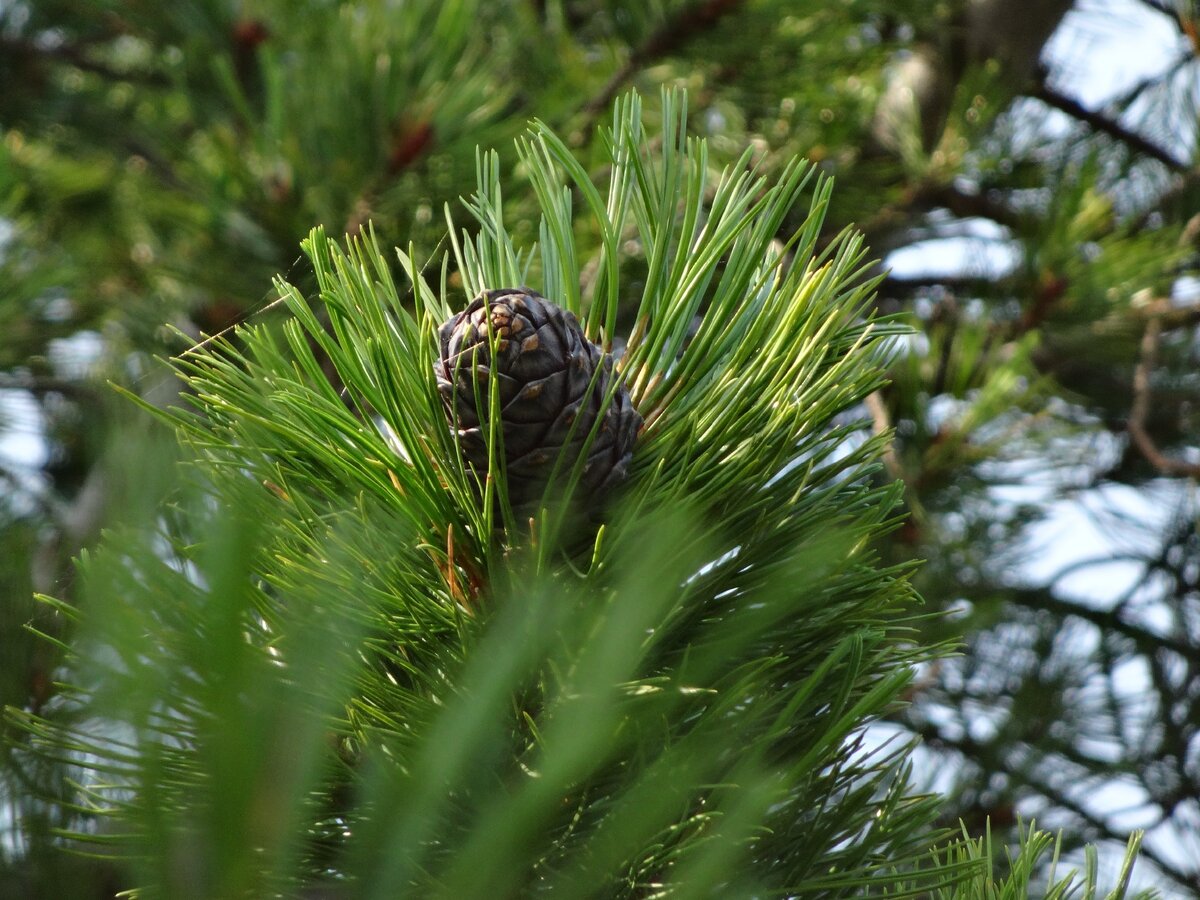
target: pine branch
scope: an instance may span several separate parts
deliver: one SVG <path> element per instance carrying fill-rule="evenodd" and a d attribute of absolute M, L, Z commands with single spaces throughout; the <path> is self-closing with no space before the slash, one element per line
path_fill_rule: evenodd
<path fill-rule="evenodd" d="M 920 868 L 924 886 L 963 887 L 984 868 L 976 858 L 927 865 L 937 800 L 910 795 L 903 747 L 870 753 L 862 728 L 898 703 L 915 669 L 941 651 L 915 643 L 907 566 L 884 567 L 871 549 L 894 524 L 900 486 L 879 486 L 878 464 L 893 465 L 880 389 L 899 326 L 870 316 L 873 282 L 859 237 L 821 238 L 832 185 L 799 160 L 768 176 L 749 153 L 716 172 L 703 141 L 688 137 L 682 95 L 665 93 L 660 133 L 649 136 L 636 94 L 617 101 L 609 156 L 590 172 L 549 127 L 537 122 L 517 147 L 532 201 L 515 212 L 499 154 L 480 153 L 467 228 L 452 227 L 452 252 L 425 271 L 411 248 L 398 254 L 407 283 L 400 285 L 371 231 L 341 245 L 316 229 L 304 245 L 312 276 L 276 284 L 290 317 L 280 328 L 250 323 L 198 345 L 178 359 L 196 409 L 162 411 L 191 452 L 187 483 L 167 504 L 151 503 L 149 528 L 111 540 L 82 566 L 90 591 L 72 671 L 86 673 L 122 730 L 120 742 L 73 722 L 16 717 L 51 752 L 86 761 L 85 795 L 120 821 L 101 838 L 136 861 L 139 882 L 184 890 L 180 873 L 201 873 L 195 893 L 235 896 L 302 895 L 343 879 L 370 897 L 602 893 L 606 896 L 888 893 Z M 443 351 L 436 327 L 461 307 L 461 293 L 527 282 L 578 317 L 588 339 L 611 346 L 626 335 L 617 312 L 632 308 L 635 325 L 616 370 L 646 417 L 624 484 L 575 535 L 551 495 L 526 520 L 497 522 L 487 504 L 508 490 L 503 430 L 479 430 L 486 462 L 471 465 L 433 373 Z M 635 67 L 671 52 L 739 5 L 711 0 L 682 11 L 629 57 Z M 405 167 L 436 137 L 419 124 L 389 147 L 384 121 L 380 140 L 358 162 Z M 991 199 L 936 187 L 913 201 L 1021 221 Z M 527 411 L 528 396 L 510 400 L 506 413 Z"/>
<path fill-rule="evenodd" d="M 468 209 L 476 228 L 453 233 L 454 265 L 468 292 L 530 280 L 579 318 L 586 333 L 612 341 L 628 254 L 647 270 L 620 370 L 648 414 L 619 504 L 593 506 L 604 523 L 573 528 L 550 496 L 524 521 L 496 521 L 486 504 L 509 490 L 503 430 L 481 432 L 486 472 L 471 466 L 433 373 L 444 349 L 436 329 L 459 303 L 444 280 L 431 285 L 409 252 L 399 256 L 413 293 L 402 292 L 372 234 L 339 246 L 317 228 L 306 243 L 320 304 L 281 279 L 276 288 L 292 318 L 279 329 L 250 324 L 194 348 L 177 361 L 200 411 L 160 410 L 194 454 L 195 479 L 207 493 L 166 512 L 150 533 L 98 553 L 86 572 L 89 588 L 87 659 L 135 735 L 127 746 L 33 716 L 21 720 L 50 746 L 83 751 L 94 771 L 92 798 L 123 789 L 121 847 L 162 869 L 151 881 L 172 887 L 179 852 L 227 894 L 264 895 L 277 885 L 307 884 L 332 868 L 287 854 L 324 824 L 326 732 L 371 759 L 362 806 L 339 811 L 326 854 L 372 898 L 442 886 L 448 896 L 515 895 L 550 878 L 567 897 L 589 890 L 634 897 L 661 881 L 679 890 L 815 884 L 848 893 L 895 876 L 928 849 L 934 802 L 907 796 L 903 749 L 872 755 L 856 750 L 862 725 L 894 704 L 928 650 L 909 641 L 905 573 L 877 565 L 868 548 L 890 524 L 899 491 L 872 482 L 883 440 L 861 440 L 860 404 L 880 387 L 893 325 L 868 318 L 862 244 L 853 235 L 816 249 L 832 186 L 798 160 L 772 180 L 753 170 L 748 155 L 714 178 L 703 141 L 687 140 L 683 96 L 665 93 L 661 140 L 647 134 L 636 94 L 619 101 L 605 185 L 596 184 L 557 135 L 539 122 L 517 146 L 542 216 L 532 246 L 505 227 L 499 155 L 482 153 Z M 284 751 L 305 761 L 281 790 L 286 816 L 271 819 L 267 853 L 245 840 L 216 841 L 210 858 L 171 842 L 206 827 L 195 806 L 221 810 L 234 834 L 245 833 Z M 271 739 L 274 716 L 295 716 L 296 747 Z M 585 307 L 579 277 L 594 257 L 595 286 Z M 799 227 L 782 243 L 775 235 L 803 201 Z M 569 201 L 572 185 L 583 202 L 582 223 Z M 805 815 L 833 797 L 819 824 Z M 545 444 L 563 460 L 576 448 Z M 956 877 L 934 866 L 931 880 Z"/>
<path fill-rule="evenodd" d="M 1200 184 L 1200 166 L 1196 166 L 1175 177 L 1175 183 L 1153 200 L 1154 201 L 1141 211 L 1133 221 L 1133 227 L 1138 230 L 1145 229 L 1153 218 L 1162 215 L 1164 208 L 1182 199 L 1197 188 Z"/>
<path fill-rule="evenodd" d="M 960 296 L 992 295 L 1004 290 L 1006 284 L 1012 280 L 983 277 L 959 276 L 945 276 L 899 275 L 889 272 L 881 282 L 879 290 L 882 295 L 910 294 L 935 287 L 943 288 Z"/>
<path fill-rule="evenodd" d="M 99 399 L 101 395 L 95 386 L 84 381 L 44 375 L 16 374 L 9 372 L 0 372 L 0 389 L 9 390 L 23 390 L 34 394 L 57 393 L 94 401 Z"/>
<path fill-rule="evenodd" d="M 135 71 L 115 68 L 91 56 L 84 46 L 68 43 L 42 43 L 8 35 L 0 35 L 0 53 L 6 53 L 38 62 L 62 63 L 111 81 L 132 82 L 155 88 L 168 88 L 172 84 L 166 77 L 157 72 Z"/>
<path fill-rule="evenodd" d="M 1112 828 L 1104 819 L 1094 813 L 1049 780 L 1038 776 L 1025 761 L 1015 767 L 994 745 L 979 742 L 967 735 L 959 736 L 948 734 L 932 722 L 914 723 L 906 721 L 906 725 L 933 746 L 945 748 L 955 752 L 991 773 L 1004 773 L 1016 784 L 1023 785 L 1043 796 L 1055 807 L 1069 812 L 1091 829 L 1091 840 L 1099 839 L 1123 842 L 1129 838 L 1129 832 Z M 1192 885 L 1191 876 L 1153 848 L 1142 845 L 1140 853 L 1153 862 L 1163 874 L 1181 886 Z"/>
<path fill-rule="evenodd" d="M 1184 659 L 1193 658 L 1200 650 L 1200 646 L 1171 636 L 1158 633 L 1126 620 L 1121 614 L 1120 607 L 1105 610 L 1074 603 L 1057 597 L 1051 590 L 1042 588 L 1009 588 L 1005 593 L 1011 602 L 1032 609 L 1045 611 L 1062 618 L 1074 617 L 1097 626 L 1101 631 L 1116 633 L 1131 639 L 1141 653 L 1152 655 L 1159 649 L 1170 650 Z"/>
<path fill-rule="evenodd" d="M 1200 464 L 1191 463 L 1166 456 L 1145 428 L 1151 402 L 1151 374 L 1156 364 L 1158 348 L 1163 325 L 1160 314 L 1151 312 L 1145 328 L 1140 347 L 1140 358 L 1133 375 L 1133 401 L 1129 416 L 1128 429 L 1131 440 L 1145 458 L 1161 473 L 1170 477 L 1200 478 Z"/>
<path fill-rule="evenodd" d="M 743 4 L 744 0 L 701 0 L 693 5 L 683 8 L 667 20 L 640 45 L 632 50 L 625 62 L 611 77 L 601 90 L 582 106 L 583 122 L 572 135 L 571 144 L 579 144 L 592 132 L 599 116 L 609 108 L 620 90 L 637 71 L 660 58 L 677 52 L 689 41 L 699 34 L 711 29 L 725 16 L 733 12 Z"/>
<path fill-rule="evenodd" d="M 883 244 L 884 236 L 898 227 L 910 224 L 915 213 L 943 207 L 959 218 L 985 218 L 1010 229 L 1019 234 L 1029 228 L 1031 220 L 1027 215 L 1012 209 L 991 192 L 967 192 L 952 183 L 925 182 L 910 188 L 897 200 L 883 206 L 872 216 L 858 225 L 871 245 Z"/>
<path fill-rule="evenodd" d="M 1088 109 L 1076 100 L 1061 93 L 1048 85 L 1043 77 L 1030 95 L 1126 145 L 1133 150 L 1158 161 L 1176 173 L 1186 173 L 1191 168 L 1187 163 L 1176 158 L 1164 149 L 1105 115 Z"/>
<path fill-rule="evenodd" d="M 1200 46 L 1197 42 L 1197 31 L 1195 19 L 1189 14 L 1185 12 L 1186 6 L 1178 0 L 1174 5 L 1169 5 L 1163 0 L 1137 0 L 1150 9 L 1167 17 L 1174 23 L 1180 34 L 1187 37 L 1194 51 L 1200 53 Z"/>

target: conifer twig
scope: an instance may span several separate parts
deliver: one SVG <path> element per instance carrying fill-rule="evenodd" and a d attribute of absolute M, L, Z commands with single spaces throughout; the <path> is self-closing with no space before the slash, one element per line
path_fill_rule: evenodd
<path fill-rule="evenodd" d="M 610 78 L 603 88 L 583 106 L 584 121 L 572 136 L 572 143 L 580 143 L 592 130 L 598 117 L 609 109 L 618 92 L 637 70 L 654 60 L 672 53 L 697 34 L 712 27 L 724 16 L 742 4 L 742 0 L 702 0 L 662 23 L 641 45 L 633 49 L 626 61 Z"/>
<path fill-rule="evenodd" d="M 1137 152 L 1157 160 L 1175 172 L 1184 173 L 1189 167 L 1163 148 L 1101 113 L 1087 109 L 1080 102 L 1057 91 L 1043 81 L 1036 86 L 1031 96 L 1113 138 Z"/>
<path fill-rule="evenodd" d="M 1200 182 L 1200 167 L 1193 167 L 1180 177 L 1175 179 L 1175 183 L 1160 194 L 1132 220 L 1132 225 L 1135 230 L 1140 230 L 1146 227 L 1156 215 L 1161 213 L 1164 208 L 1179 201 Z"/>
<path fill-rule="evenodd" d="M 1200 465 L 1171 458 L 1162 453 L 1146 429 L 1146 421 L 1149 411 L 1151 391 L 1150 376 L 1156 361 L 1162 326 L 1161 314 L 1156 312 L 1149 317 L 1140 347 L 1140 358 L 1133 377 L 1133 391 L 1134 397 L 1127 426 L 1132 441 L 1144 457 L 1163 474 L 1172 477 L 1200 478 Z"/>
<path fill-rule="evenodd" d="M 169 87 L 171 82 L 159 72 L 118 68 L 95 58 L 88 53 L 87 42 L 73 43 L 43 44 L 27 39 L 0 36 L 0 49 L 15 57 L 43 62 L 60 63 L 100 77 L 109 81 L 122 81 L 136 83 L 151 87 Z"/>
<path fill-rule="evenodd" d="M 865 404 L 871 416 L 872 424 L 872 430 L 875 435 L 885 435 L 892 430 L 892 425 L 880 390 L 875 390 L 865 398 Z M 882 454 L 882 460 L 888 473 L 893 479 L 904 480 L 904 472 L 895 450 L 895 435 L 892 433 Z"/>

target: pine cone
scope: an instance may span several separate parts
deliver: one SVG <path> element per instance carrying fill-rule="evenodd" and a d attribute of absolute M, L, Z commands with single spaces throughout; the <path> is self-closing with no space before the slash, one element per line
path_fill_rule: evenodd
<path fill-rule="evenodd" d="M 568 478 L 599 418 L 599 429 L 588 447 L 580 483 L 585 500 L 597 503 L 624 478 L 642 418 L 633 407 L 625 386 L 620 386 L 606 406 L 604 401 L 614 375 L 612 357 L 587 340 L 575 316 L 526 287 L 486 290 L 440 328 L 440 358 L 435 367 L 439 390 L 465 459 L 481 477 L 487 470 L 486 417 L 489 377 L 498 377 L 505 472 L 510 502 L 516 509 L 539 499 L 562 452 L 568 452 L 558 467 L 558 478 Z M 497 339 L 495 360 L 490 357 L 488 316 Z M 477 396 L 485 415 L 477 408 Z"/>

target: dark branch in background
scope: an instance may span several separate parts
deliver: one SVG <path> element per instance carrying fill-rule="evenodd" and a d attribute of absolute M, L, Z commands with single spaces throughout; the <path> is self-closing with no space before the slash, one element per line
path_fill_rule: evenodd
<path fill-rule="evenodd" d="M 1193 328 L 1200 324 L 1200 305 L 1184 307 L 1172 307 L 1164 311 L 1146 314 L 1147 318 L 1157 319 L 1163 331 L 1172 331 L 1184 328 Z"/>
<path fill-rule="evenodd" d="M 908 728 L 930 745 L 954 752 L 973 761 L 987 772 L 1005 774 L 1017 785 L 1022 785 L 1046 798 L 1050 804 L 1074 814 L 1083 823 L 1092 829 L 1092 840 L 1102 839 L 1123 843 L 1128 839 L 1128 833 L 1111 827 L 1104 819 L 1096 815 L 1045 778 L 1040 777 L 1026 765 L 1014 767 L 994 745 L 979 742 L 968 736 L 957 737 L 946 734 L 933 722 L 906 722 Z M 1153 862 L 1163 875 L 1185 887 L 1193 886 L 1193 876 L 1182 870 L 1153 847 L 1143 843 L 1140 855 Z"/>
<path fill-rule="evenodd" d="M 344 230 L 347 235 L 357 235 L 371 218 L 374 202 L 383 187 L 430 152 L 435 143 L 436 134 L 432 123 L 426 119 L 408 121 L 402 118 L 395 124 L 383 171 L 371 179 L 350 209 Z"/>
<path fill-rule="evenodd" d="M 1187 37 L 1195 49 L 1200 52 L 1197 37 L 1196 20 L 1183 12 L 1182 6 L 1176 5 L 1169 5 L 1161 0 L 1138 0 L 1145 6 L 1171 19 L 1181 34 Z"/>
<path fill-rule="evenodd" d="M 85 382 L 50 376 L 13 374 L 9 372 L 0 372 L 0 390 L 23 390 L 34 394 L 59 393 L 82 400 L 96 400 L 102 395 L 96 387 Z"/>
<path fill-rule="evenodd" d="M 1119 141 L 1135 151 L 1161 162 L 1173 171 L 1181 173 L 1187 172 L 1189 167 L 1186 163 L 1176 158 L 1161 147 L 1103 114 L 1087 109 L 1075 99 L 1056 91 L 1041 80 L 1031 95 L 1052 107 L 1061 111 L 1103 133 Z"/>
<path fill-rule="evenodd" d="M 1134 219 L 1133 226 L 1138 229 L 1145 227 L 1154 215 L 1161 212 L 1164 207 L 1181 199 L 1190 191 L 1200 184 L 1200 167 L 1189 169 L 1182 177 L 1177 179 L 1175 184 L 1160 195 Z"/>
<path fill-rule="evenodd" d="M 126 141 L 125 146 L 129 153 L 144 160 L 148 166 L 166 186 L 181 191 L 187 191 L 187 186 L 175 170 L 173 163 L 165 158 L 156 149 L 137 139 L 130 139 Z"/>
<path fill-rule="evenodd" d="M 1149 8 L 1165 15 L 1177 21 L 1178 19 L 1174 10 L 1168 7 L 1159 0 L 1138 0 L 1141 4 Z"/>
<path fill-rule="evenodd" d="M 1046 588 L 1020 588 L 1011 591 L 1010 601 L 1026 608 L 1041 610 L 1060 618 L 1076 618 L 1094 625 L 1104 631 L 1120 634 L 1133 642 L 1141 653 L 1151 657 L 1157 649 L 1166 649 L 1174 652 L 1184 659 L 1190 659 L 1200 652 L 1200 646 L 1170 636 L 1153 632 L 1122 617 L 1120 607 L 1106 610 L 1084 606 L 1060 599 Z"/>
<path fill-rule="evenodd" d="M 961 297 L 992 296 L 1005 293 L 1007 285 L 1011 283 L 1011 278 L 991 278 L 984 276 L 955 276 L 921 275 L 907 276 L 888 274 L 880 284 L 878 290 L 881 295 L 888 296 L 905 295 L 925 291 L 932 288 L 942 288 L 948 293 Z"/>
<path fill-rule="evenodd" d="M 872 420 L 872 432 L 877 436 L 888 435 L 888 441 L 881 457 L 886 470 L 893 479 L 904 480 L 905 474 L 897 454 L 895 446 L 895 436 L 892 432 L 892 425 L 881 390 L 876 390 L 867 396 L 865 403 Z"/>
<path fill-rule="evenodd" d="M 1162 453 L 1147 431 L 1145 426 L 1150 406 L 1150 376 L 1156 362 L 1159 342 L 1162 330 L 1161 316 L 1152 314 L 1149 319 L 1141 343 L 1141 356 L 1134 373 L 1133 384 L 1134 397 L 1128 425 L 1128 430 L 1132 441 L 1139 451 L 1154 467 L 1166 476 L 1200 478 L 1200 465 L 1173 459 Z"/>
<path fill-rule="evenodd" d="M 583 106 L 584 121 L 572 136 L 572 143 L 580 143 L 592 130 L 599 116 L 610 108 L 612 102 L 622 87 L 640 68 L 657 59 L 675 52 L 696 35 L 710 29 L 723 17 L 743 4 L 743 0 L 702 0 L 704 1 L 680 10 L 678 14 L 664 22 L 644 43 L 632 51 L 623 66 L 614 73 L 604 87 Z"/>
<path fill-rule="evenodd" d="M 1178 20 L 1173 9 L 1160 0 L 1138 0 L 1142 6 L 1148 6 L 1154 11 L 1162 13 L 1167 17 Z"/>
<path fill-rule="evenodd" d="M 0 53 L 21 57 L 32 60 L 41 60 L 66 64 L 109 80 L 134 82 L 155 87 L 168 87 L 171 83 L 161 74 L 152 72 L 119 70 L 92 58 L 82 47 L 66 43 L 45 46 L 20 38 L 0 37 Z"/>
<path fill-rule="evenodd" d="M 867 220 L 856 224 L 868 243 L 877 249 L 884 243 L 882 236 L 913 219 L 915 213 L 942 208 L 959 218 L 985 218 L 1020 234 L 1027 226 L 1030 218 L 998 200 L 995 192 L 987 191 L 973 193 L 965 191 L 949 183 L 925 183 L 908 190 L 898 199 L 883 206 Z"/>
<path fill-rule="evenodd" d="M 1109 101 L 1109 106 L 1124 110 L 1146 91 L 1168 81 L 1196 58 L 1191 51 L 1184 51 L 1167 69 L 1142 79 L 1137 82 L 1123 94 Z"/>
<path fill-rule="evenodd" d="M 924 201 L 934 206 L 942 206 L 959 218 L 985 218 L 1016 231 L 1021 230 L 1028 220 L 1022 215 L 998 200 L 989 192 L 969 193 L 956 188 L 950 184 L 944 184 L 928 190 L 924 193 Z"/>

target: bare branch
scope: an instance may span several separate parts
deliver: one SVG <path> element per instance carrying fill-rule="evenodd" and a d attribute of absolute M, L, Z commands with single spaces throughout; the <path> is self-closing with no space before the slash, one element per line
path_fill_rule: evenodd
<path fill-rule="evenodd" d="M 1109 101 L 1110 106 L 1124 110 L 1134 103 L 1143 93 L 1170 80 L 1195 59 L 1195 55 L 1190 51 L 1184 51 L 1165 69 L 1152 75 L 1139 80 L 1122 94 Z"/>
<path fill-rule="evenodd" d="M 29 59 L 62 63 L 112 81 L 130 81 L 154 87 L 168 87 L 170 82 L 161 73 L 147 71 L 118 69 L 89 55 L 84 46 L 68 43 L 41 45 L 32 41 L 13 37 L 0 37 L 0 51 Z"/>
<path fill-rule="evenodd" d="M 600 114 L 607 110 L 622 87 L 640 68 L 653 61 L 676 51 L 697 34 L 712 28 L 721 18 L 743 4 L 743 0 L 704 0 L 679 11 L 676 15 L 665 22 L 641 45 L 633 50 L 623 66 L 614 73 L 602 89 L 583 106 L 584 122 L 572 136 L 572 143 L 581 143 L 593 127 Z"/>
<path fill-rule="evenodd" d="M 938 286 L 956 295 L 963 296 L 990 295 L 1003 290 L 1011 283 L 1012 278 L 991 278 L 984 276 L 897 275 L 890 272 L 879 285 L 878 292 L 882 295 L 888 296 L 917 292 Z"/>
<path fill-rule="evenodd" d="M 1173 459 L 1164 455 L 1146 430 L 1146 422 L 1150 407 L 1151 390 L 1150 379 L 1157 357 L 1159 342 L 1163 326 L 1161 314 L 1152 313 L 1147 322 L 1140 349 L 1141 355 L 1133 376 L 1133 402 L 1127 427 L 1132 441 L 1144 457 L 1163 474 L 1172 477 L 1200 478 L 1200 465 Z"/>
<path fill-rule="evenodd" d="M 1139 0 L 1142 5 L 1169 17 L 1177 21 L 1177 17 L 1174 11 L 1169 8 L 1160 0 Z"/>
<path fill-rule="evenodd" d="M 1162 193 L 1133 220 L 1133 228 L 1138 229 L 1145 228 L 1153 216 L 1165 207 L 1182 199 L 1200 183 L 1200 167 L 1194 167 L 1176 179 L 1176 183 Z"/>
<path fill-rule="evenodd" d="M 1135 151 L 1161 162 L 1173 171 L 1183 173 L 1188 171 L 1189 167 L 1185 162 L 1178 159 L 1161 147 L 1103 114 L 1087 109 L 1077 100 L 1060 93 L 1042 81 L 1031 95 L 1052 107 L 1059 110 L 1126 145 Z"/>
<path fill-rule="evenodd" d="M 879 208 L 876 213 L 857 225 L 871 245 L 878 247 L 882 235 L 911 223 L 914 213 L 942 207 L 960 219 L 985 218 L 1016 232 L 1024 230 L 1030 221 L 1030 217 L 1001 202 L 993 192 L 970 193 L 950 184 L 928 182 L 917 185 L 905 191 L 900 198 Z"/>
<path fill-rule="evenodd" d="M 895 450 L 894 434 L 890 434 L 892 427 L 890 418 L 880 390 L 876 390 L 866 397 L 865 404 L 871 416 L 872 422 L 872 430 L 875 435 L 889 435 L 888 442 L 882 454 L 882 460 L 889 475 L 895 480 L 904 480 L 904 472 Z"/>
<path fill-rule="evenodd" d="M 1042 795 L 1054 806 L 1072 813 L 1093 832 L 1094 838 L 1124 842 L 1128 836 L 1127 831 L 1113 825 L 1102 816 L 1089 809 L 1068 791 L 1061 788 L 1050 779 L 1042 777 L 1025 762 L 1015 766 L 1001 749 L 992 744 L 978 742 L 970 737 L 952 735 L 933 723 L 905 720 L 904 725 L 932 746 L 960 754 L 988 772 L 1005 772 L 1018 784 Z M 1142 856 L 1155 864 L 1163 875 L 1184 886 L 1193 884 L 1194 876 L 1151 846 L 1143 845 Z"/>
<path fill-rule="evenodd" d="M 98 398 L 101 394 L 96 385 L 83 381 L 52 376 L 15 374 L 6 372 L 0 372 L 0 390 L 23 390 L 34 394 L 57 393 L 90 400 Z"/>
<path fill-rule="evenodd" d="M 1199 649 L 1194 642 L 1149 630 L 1142 626 L 1123 617 L 1119 606 L 1111 609 L 1099 609 L 1061 599 L 1049 590 L 1042 588 L 1013 588 L 1009 597 L 1011 602 L 1030 609 L 1037 609 L 1062 618 L 1072 617 L 1091 623 L 1105 632 L 1119 634 L 1131 640 L 1144 655 L 1151 656 L 1160 649 L 1166 649 L 1185 659 L 1192 659 Z"/>

